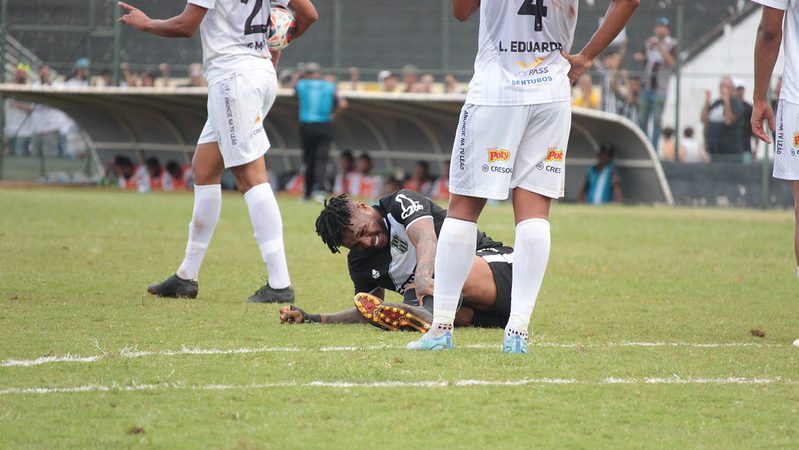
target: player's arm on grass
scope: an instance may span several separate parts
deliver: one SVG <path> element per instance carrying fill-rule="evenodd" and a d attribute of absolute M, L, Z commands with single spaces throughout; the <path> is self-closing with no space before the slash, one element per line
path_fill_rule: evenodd
<path fill-rule="evenodd" d="M 764 6 L 755 44 L 755 84 L 753 96 L 753 109 L 751 121 L 752 132 L 755 137 L 767 143 L 771 143 L 771 139 L 764 129 L 763 125 L 766 120 L 771 131 L 775 129 L 774 113 L 768 101 L 768 92 L 770 81 L 780 50 L 782 40 L 784 11 L 779 9 Z"/>
<path fill-rule="evenodd" d="M 452 0 L 452 11 L 453 15 L 457 20 L 461 21 L 465 21 L 475 12 L 479 9 L 480 4 L 480 0 Z"/>
<path fill-rule="evenodd" d="M 318 12 L 310 0 L 290 0 L 290 6 L 293 11 L 295 16 L 296 28 L 292 34 L 292 41 L 306 32 L 311 25 L 318 20 Z"/>
<path fill-rule="evenodd" d="M 361 313 L 354 307 L 336 313 L 318 314 L 307 313 L 301 309 L 293 305 L 289 305 L 280 309 L 280 317 L 281 323 L 292 324 L 312 323 L 333 324 L 347 324 L 368 323 Z"/>
<path fill-rule="evenodd" d="M 301 309 L 293 305 L 289 305 L 280 309 L 279 314 L 281 323 L 294 324 L 308 323 L 339 324 L 347 324 L 368 323 L 361 313 L 355 308 L 351 308 L 335 313 L 315 314 L 307 313 Z M 382 287 L 373 287 L 368 293 L 382 300 L 384 299 L 385 291 Z M 367 290 L 358 291 L 356 287 L 356 292 L 367 292 Z"/>
<path fill-rule="evenodd" d="M 208 9 L 189 2 L 180 15 L 164 20 L 151 19 L 142 11 L 124 2 L 119 2 L 119 4 L 127 13 L 122 16 L 118 19 L 119 22 L 128 25 L 137 30 L 165 37 L 192 37 L 199 28 Z"/>
<path fill-rule="evenodd" d="M 591 67 L 595 58 L 608 47 L 626 25 L 640 3 L 640 0 L 613 0 L 605 14 L 605 18 L 598 29 L 586 45 L 579 53 L 571 55 L 561 49 L 561 54 L 567 59 L 571 66 L 571 68 L 568 75 L 571 83 L 575 83 L 577 79 Z"/>

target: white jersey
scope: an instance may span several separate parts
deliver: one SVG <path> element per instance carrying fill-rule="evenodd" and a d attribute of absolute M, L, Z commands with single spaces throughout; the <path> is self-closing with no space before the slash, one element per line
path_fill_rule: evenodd
<path fill-rule="evenodd" d="M 262 67 L 257 61 L 271 59 L 267 41 L 270 24 L 270 0 L 186 0 L 190 3 L 208 9 L 200 28 L 203 51 L 203 61 L 207 79 L 209 85 L 246 71 Z"/>
<path fill-rule="evenodd" d="M 783 38 L 783 44 L 785 55 L 785 65 L 783 73 L 783 85 L 780 96 L 780 99 L 799 105 L 799 0 L 752 0 L 762 5 L 785 11 Z"/>
<path fill-rule="evenodd" d="M 579 0 L 482 0 L 480 6 L 479 46 L 472 80 L 466 102 L 471 104 L 501 106 L 506 105 L 528 105 L 571 100 L 571 92 L 568 77 L 570 66 L 567 60 L 560 54 L 560 50 L 570 51 L 576 26 Z"/>

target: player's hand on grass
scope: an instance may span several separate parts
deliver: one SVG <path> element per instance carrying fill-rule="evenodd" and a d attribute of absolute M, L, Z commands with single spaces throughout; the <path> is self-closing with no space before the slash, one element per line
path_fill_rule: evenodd
<path fill-rule="evenodd" d="M 417 276 L 414 281 L 414 285 L 416 292 L 417 301 L 420 306 L 423 306 L 426 297 L 432 297 L 433 294 L 434 284 L 433 278 L 429 276 Z"/>
<path fill-rule="evenodd" d="M 768 133 L 764 130 L 764 122 L 767 122 L 770 130 L 776 130 L 774 115 L 773 111 L 769 103 L 765 101 L 755 101 L 753 107 L 751 122 L 752 134 L 757 138 L 768 144 L 771 144 L 771 138 Z"/>
<path fill-rule="evenodd" d="M 304 323 L 304 313 L 301 309 L 297 308 L 292 305 L 281 307 L 279 312 L 280 318 L 281 323 L 295 324 Z"/>
<path fill-rule="evenodd" d="M 122 16 L 118 20 L 120 23 L 128 25 L 139 31 L 146 31 L 146 25 L 150 18 L 140 10 L 130 5 L 123 2 L 119 2 L 120 7 L 128 12 Z"/>
<path fill-rule="evenodd" d="M 587 72 L 593 66 L 593 60 L 586 57 L 578 53 L 578 54 L 571 55 L 561 49 L 561 54 L 569 63 L 571 67 L 568 74 L 570 82 L 573 85 L 581 75 Z"/>

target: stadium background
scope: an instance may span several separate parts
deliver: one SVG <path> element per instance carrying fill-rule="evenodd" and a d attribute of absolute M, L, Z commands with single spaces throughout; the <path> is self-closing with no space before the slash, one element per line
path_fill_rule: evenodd
<path fill-rule="evenodd" d="M 399 70 L 404 64 L 415 64 L 421 71 L 442 75 L 451 71 L 466 79 L 471 73 L 476 45 L 477 18 L 462 23 L 455 21 L 450 12 L 450 0 L 399 2 L 383 0 L 333 0 L 315 3 L 321 18 L 308 35 L 294 43 L 281 59 L 284 67 L 311 60 L 343 76 L 351 65 L 361 68 L 366 77 L 374 78 L 381 69 Z M 63 73 L 68 73 L 77 59 L 84 57 L 91 59 L 93 71 L 116 68 L 115 59 L 129 63 L 134 70 L 154 69 L 160 63 L 167 62 L 180 74 L 190 64 L 202 60 L 199 39 L 180 39 L 167 41 L 117 26 L 115 20 L 120 14 L 115 2 L 96 0 L 53 1 L 49 0 L 4 0 L 9 33 L 41 59 Z M 631 50 L 628 54 L 628 65 L 635 69 L 629 56 L 651 35 L 654 18 L 663 16 L 671 19 L 674 36 L 678 34 L 679 16 L 683 23 L 681 46 L 689 58 L 717 35 L 717 26 L 732 22 L 754 9 L 750 3 L 737 0 L 717 0 L 706 2 L 660 0 L 642 2 L 627 30 Z M 609 0 L 581 1 L 575 44 L 580 45 L 589 39 L 608 6 Z M 183 8 L 183 1 L 141 0 L 133 3 L 152 17 L 171 17 Z M 118 33 L 118 45 L 114 44 Z"/>
<path fill-rule="evenodd" d="M 444 74 L 453 73 L 464 83 L 470 78 L 478 25 L 476 17 L 465 23 L 458 23 L 451 17 L 449 0 L 398 3 L 388 1 L 337 0 L 317 3 L 321 19 L 311 33 L 294 43 L 281 60 L 281 70 L 313 61 L 345 81 L 349 67 L 359 67 L 362 81 L 374 82 L 379 71 L 388 70 L 398 73 L 405 64 L 413 64 L 423 73 L 432 73 L 440 84 Z M 93 76 L 106 69 L 119 81 L 120 63 L 127 63 L 133 72 L 156 71 L 159 64 L 169 63 L 174 78 L 185 76 L 188 66 L 201 60 L 200 38 L 164 41 L 157 37 L 139 34 L 118 25 L 115 19 L 120 13 L 116 3 L 97 0 L 54 1 L 37 0 L 31 1 L 3 0 L 0 6 L 2 42 L 8 42 L 0 51 L 6 70 L 1 74 L 7 81 L 17 62 L 22 61 L 34 67 L 44 63 L 49 64 L 61 75 L 69 75 L 77 59 L 89 58 Z M 698 118 L 705 90 L 717 93 L 718 80 L 724 75 L 732 75 L 748 84 L 747 97 L 751 98 L 753 25 L 756 21 L 755 6 L 742 0 L 721 0 L 710 2 L 663 0 L 654 2 L 643 2 L 627 29 L 628 47 L 624 67 L 634 75 L 643 68 L 631 58 L 651 33 L 655 18 L 666 17 L 678 42 L 680 55 L 663 119 L 664 125 L 679 129 L 689 125 L 701 131 Z M 688 167 L 663 163 L 678 203 L 754 206 L 791 205 L 790 191 L 769 180 L 770 165 L 767 148 L 760 148 L 760 164 L 730 164 L 720 163 Z M 7 160 L 0 170 L 0 177 L 8 179 L 27 179 L 44 176 L 51 180 L 64 174 L 57 168 L 76 169 L 72 163 L 46 161 L 40 162 Z M 609 0 L 587 0 L 580 3 L 580 20 L 575 38 L 575 47 L 587 41 L 609 4 Z M 168 17 L 182 10 L 183 2 L 149 0 L 135 3 L 153 17 Z M 90 177 L 97 168 L 87 163 L 81 169 Z M 594 83 L 598 85 L 599 77 L 594 73 Z"/>
<path fill-rule="evenodd" d="M 98 174 L 91 159 L 43 159 L 0 158 L 0 437 L 0 448 L 375 448 L 437 447 L 442 448 L 797 448 L 799 437 L 799 347 L 793 347 L 799 314 L 792 242 L 795 219 L 792 209 L 763 211 L 711 208 L 558 205 L 553 208 L 553 247 L 546 278 L 533 318 L 532 355 L 511 361 L 498 351 L 499 331 L 468 329 L 458 331 L 457 351 L 441 355 L 407 353 L 403 347 L 413 337 L 406 333 L 384 333 L 367 326 L 279 326 L 276 306 L 244 303 L 265 274 L 244 203 L 236 192 L 226 194 L 219 224 L 203 270 L 200 297 L 194 301 L 165 301 L 147 296 L 143 287 L 173 271 L 184 248 L 192 194 L 140 193 L 110 188 L 28 188 L 31 181 L 75 182 L 85 170 L 88 183 Z M 455 23 L 435 0 L 403 2 L 318 0 L 323 17 L 313 32 L 288 49 L 283 68 L 316 59 L 345 79 L 348 65 L 361 66 L 364 80 L 373 80 L 377 69 L 397 70 L 409 62 L 442 75 L 441 46 L 427 50 L 446 27 L 449 38 L 447 62 L 463 81 L 469 76 L 477 22 Z M 78 58 L 91 57 L 92 74 L 115 67 L 113 2 L 0 0 L 0 40 L 7 76 L 18 62 L 49 62 L 67 76 Z M 703 89 L 717 90 L 719 76 L 730 73 L 744 79 L 750 74 L 755 15 L 745 1 L 685 1 L 681 88 L 670 92 L 684 104 L 683 124 L 696 119 Z M 351 283 L 346 274 L 346 256 L 331 254 L 312 233 L 320 206 L 280 195 L 291 274 L 306 312 L 329 312 L 351 307 Z M 777 190 L 788 182 L 770 184 L 770 161 L 766 158 L 747 163 L 663 164 L 677 202 L 723 204 L 750 206 L 781 205 Z M 166 41 L 124 31 L 118 36 L 119 62 L 129 62 L 137 73 L 169 61 L 176 77 L 183 77 L 186 64 L 199 60 L 199 39 Z M 677 34 L 678 3 L 644 0 L 629 30 L 631 50 L 641 45 L 657 16 L 669 16 Z M 505 243 L 515 241 L 511 205 L 502 203 L 481 215 L 480 228 Z M 576 41 L 582 43 L 609 1 L 581 2 L 582 17 Z M 136 3 L 163 17 L 182 9 L 184 0 Z M 291 97 L 280 97 L 281 116 L 291 114 Z M 333 31 L 337 27 L 342 36 L 333 65 Z M 335 28 L 334 5 L 342 8 Z M 676 108 L 664 119 L 676 121 Z"/>

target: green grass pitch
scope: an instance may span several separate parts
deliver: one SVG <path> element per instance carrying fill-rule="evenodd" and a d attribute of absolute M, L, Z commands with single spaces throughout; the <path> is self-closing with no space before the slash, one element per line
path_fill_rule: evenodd
<path fill-rule="evenodd" d="M 0 448 L 577 448 L 799 448 L 799 348 L 790 345 L 799 335 L 799 305 L 793 253 L 793 216 L 790 212 L 555 205 L 552 215 L 552 257 L 534 315 L 531 353 L 524 358 L 500 354 L 500 330 L 461 329 L 455 333 L 456 350 L 441 354 L 411 353 L 402 349 L 416 334 L 383 332 L 368 326 L 279 325 L 276 306 L 250 305 L 244 301 L 266 279 L 242 197 L 225 194 L 221 219 L 200 276 L 200 297 L 194 301 L 156 299 L 145 294 L 145 286 L 174 272 L 182 256 L 192 204 L 191 195 L 140 194 L 90 189 L 0 189 Z M 289 263 L 300 306 L 312 312 L 349 308 L 352 296 L 344 255 L 331 255 L 312 230 L 320 205 L 280 197 Z M 512 211 L 505 205 L 486 209 L 479 226 L 497 239 L 513 243 Z"/>

